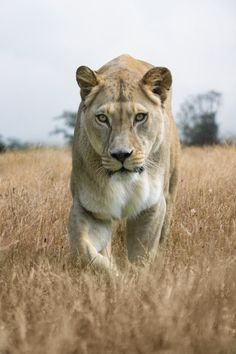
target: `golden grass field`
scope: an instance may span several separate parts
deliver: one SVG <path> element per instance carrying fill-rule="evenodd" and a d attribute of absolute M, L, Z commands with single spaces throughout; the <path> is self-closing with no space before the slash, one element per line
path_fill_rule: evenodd
<path fill-rule="evenodd" d="M 70 152 L 63 150 L 44 149 L 0 154 L 0 354 L 28 353 L 33 354 L 123 354 L 148 354 L 157 353 L 170 354 L 174 353 L 185 354 L 199 353 L 206 354 L 236 354 L 236 148 L 224 146 L 208 148 L 185 148 L 182 155 L 182 174 L 170 234 L 161 246 L 156 263 L 149 269 L 136 270 L 128 268 L 117 275 L 96 274 L 90 270 L 83 270 L 70 263 L 67 233 L 67 221 L 71 200 L 69 189 L 69 177 L 71 166 Z"/>

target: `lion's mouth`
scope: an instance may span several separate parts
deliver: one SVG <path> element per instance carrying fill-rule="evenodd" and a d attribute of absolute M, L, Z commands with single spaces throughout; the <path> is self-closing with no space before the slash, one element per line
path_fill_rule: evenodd
<path fill-rule="evenodd" d="M 111 176 L 118 173 L 124 174 L 133 173 L 137 173 L 141 174 L 144 170 L 144 167 L 143 166 L 137 167 L 132 170 L 130 170 L 126 169 L 123 165 L 120 169 L 115 171 L 107 170 L 108 175 Z"/>

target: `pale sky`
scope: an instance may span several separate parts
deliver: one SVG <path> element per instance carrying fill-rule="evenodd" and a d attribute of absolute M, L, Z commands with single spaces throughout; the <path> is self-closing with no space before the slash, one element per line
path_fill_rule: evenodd
<path fill-rule="evenodd" d="M 218 116 L 221 132 L 225 134 L 236 133 L 236 0 L 121 0 L 117 1 L 107 0 L 4 0 L 0 0 L 0 25 L 0 135 L 38 142 L 53 142 L 59 139 L 48 135 L 56 123 L 52 118 L 67 110 L 76 111 L 80 100 L 79 91 L 75 78 L 76 67 L 86 65 L 96 70 L 105 63 L 118 55 L 126 53 L 149 62 L 156 66 L 167 66 L 173 73 L 173 111 L 177 112 L 181 103 L 190 95 L 205 92 L 212 89 L 223 93 L 223 102 Z"/>

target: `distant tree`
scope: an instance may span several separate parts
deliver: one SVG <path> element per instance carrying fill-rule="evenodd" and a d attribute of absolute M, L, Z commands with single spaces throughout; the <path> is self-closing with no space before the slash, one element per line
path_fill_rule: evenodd
<path fill-rule="evenodd" d="M 20 140 L 16 138 L 8 138 L 6 142 L 6 149 L 9 150 L 23 150 L 28 149 L 33 146 L 31 143 L 27 142 L 23 142 Z"/>
<path fill-rule="evenodd" d="M 6 146 L 1 135 L 0 136 L 0 153 L 2 153 L 6 151 Z"/>
<path fill-rule="evenodd" d="M 219 143 L 218 132 L 218 125 L 216 121 L 217 112 L 221 103 L 221 93 L 214 91 L 209 91 L 209 92 L 190 97 L 181 105 L 180 110 L 177 116 L 178 120 L 178 124 L 180 131 L 181 140 L 183 144 L 190 145 L 209 145 Z"/>
<path fill-rule="evenodd" d="M 0 134 L 0 153 L 13 150 L 21 150 L 28 149 L 34 146 L 34 145 L 28 142 L 24 142 L 16 138 L 6 138 L 4 139 Z"/>
<path fill-rule="evenodd" d="M 67 144 L 71 145 L 73 141 L 73 134 L 76 120 L 76 116 L 77 116 L 76 112 L 66 111 L 64 111 L 61 115 L 54 118 L 54 119 L 59 120 L 61 120 L 65 123 L 63 128 L 57 127 L 49 134 L 62 134 Z"/>

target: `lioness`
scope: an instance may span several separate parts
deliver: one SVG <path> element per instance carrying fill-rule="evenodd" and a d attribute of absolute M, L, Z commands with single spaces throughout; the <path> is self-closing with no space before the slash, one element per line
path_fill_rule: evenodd
<path fill-rule="evenodd" d="M 109 247 L 112 230 L 112 220 L 127 219 L 126 234 L 128 257 L 131 262 L 137 262 L 148 254 L 152 257 L 156 254 L 159 241 L 166 234 L 170 221 L 172 205 L 175 200 L 178 174 L 179 141 L 171 111 L 171 89 L 172 79 L 170 71 L 163 67 L 154 67 L 150 64 L 133 58 L 128 55 L 123 55 L 106 64 L 97 71 L 93 71 L 84 65 L 77 69 L 76 77 L 80 90 L 82 99 L 78 113 L 74 136 L 73 151 L 73 164 L 71 178 L 71 189 L 73 197 L 73 205 L 70 212 L 69 223 L 70 242 L 72 249 L 78 253 L 81 260 L 86 263 L 92 263 L 97 266 L 110 267 L 110 258 Z"/>

